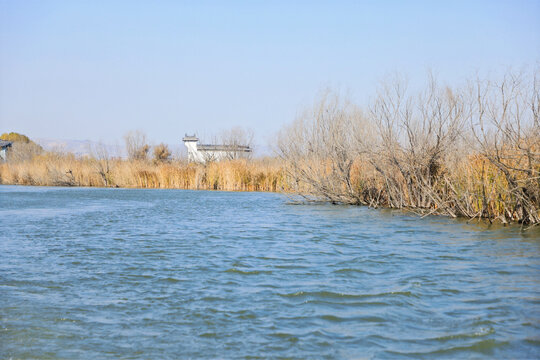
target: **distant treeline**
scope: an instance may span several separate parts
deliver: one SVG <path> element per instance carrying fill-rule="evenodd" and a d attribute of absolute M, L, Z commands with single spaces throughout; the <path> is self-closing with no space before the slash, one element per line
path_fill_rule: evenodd
<path fill-rule="evenodd" d="M 509 73 L 496 80 L 476 79 L 459 88 L 441 87 L 432 76 L 422 90 L 410 93 L 402 80 L 397 79 L 380 87 L 374 100 L 364 109 L 329 91 L 322 95 L 313 107 L 278 134 L 276 158 L 230 160 L 205 164 L 190 164 L 180 159 L 173 160 L 167 146 L 163 144 L 151 148 L 142 133 L 130 133 L 125 137 L 128 159 L 111 158 L 104 147 L 94 147 L 90 156 L 77 157 L 72 154 L 45 152 L 30 141 L 15 143 L 6 163 L 0 165 L 0 182 L 4 184 L 165 188 L 287 192 L 313 200 L 410 210 L 422 215 L 436 214 L 454 217 L 483 218 L 491 221 L 514 222 L 530 225 L 540 224 L 540 73 Z M 246 139 L 246 135 L 235 130 L 229 137 Z"/>

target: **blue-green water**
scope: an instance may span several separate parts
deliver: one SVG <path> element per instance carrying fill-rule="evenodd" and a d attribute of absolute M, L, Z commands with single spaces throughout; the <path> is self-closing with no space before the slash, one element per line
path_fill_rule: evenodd
<path fill-rule="evenodd" d="M 323 205 L 290 205 L 282 195 L 259 193 L 237 193 L 160 190 L 0 187 L 0 358 L 381 358 L 539 358 L 540 352 L 540 235 L 538 231 L 521 232 L 519 227 L 489 227 L 436 217 L 423 219 L 399 213 L 358 207 Z"/>

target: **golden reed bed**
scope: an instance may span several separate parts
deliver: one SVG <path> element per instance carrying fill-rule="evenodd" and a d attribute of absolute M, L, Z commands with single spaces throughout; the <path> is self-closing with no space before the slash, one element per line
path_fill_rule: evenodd
<path fill-rule="evenodd" d="M 61 154 L 47 153 L 22 162 L 0 164 L 0 183 L 7 184 L 45 186 L 78 186 L 101 187 L 150 188 L 222 190 L 229 191 L 261 191 L 274 192 L 283 191 L 285 187 L 284 174 L 283 169 L 275 159 L 247 160 L 236 160 L 213 163 L 207 165 L 191 164 L 179 161 L 161 162 L 114 159 L 98 160 L 90 157 L 78 158 L 71 154 Z"/>

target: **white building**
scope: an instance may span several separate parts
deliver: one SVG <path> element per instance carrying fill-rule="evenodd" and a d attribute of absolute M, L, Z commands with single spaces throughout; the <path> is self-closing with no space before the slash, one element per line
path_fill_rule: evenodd
<path fill-rule="evenodd" d="M 208 145 L 198 144 L 199 140 L 195 135 L 189 136 L 186 134 L 184 138 L 182 139 L 188 151 L 188 161 L 193 162 L 204 163 L 212 161 L 217 161 L 225 159 L 229 159 L 229 160 L 241 158 L 248 158 L 251 154 L 252 150 L 249 146 L 241 145 Z"/>

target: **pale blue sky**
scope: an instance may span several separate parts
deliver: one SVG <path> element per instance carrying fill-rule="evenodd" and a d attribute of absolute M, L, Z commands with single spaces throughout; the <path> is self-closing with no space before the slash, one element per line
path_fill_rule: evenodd
<path fill-rule="evenodd" d="M 445 82 L 458 83 L 477 71 L 496 72 L 507 66 L 532 66 L 540 60 L 540 1 L 244 1 L 60 1 L 0 0 L 0 131 L 18 131 L 35 138 L 80 139 L 100 140 L 111 143 L 120 139 L 128 130 L 141 129 L 155 142 L 178 143 L 185 132 L 205 134 L 235 126 L 251 127 L 255 132 L 257 142 L 262 144 L 313 100 L 319 90 L 328 86 L 349 92 L 354 100 L 364 104 L 374 93 L 377 82 L 392 73 L 405 73 L 413 82 L 423 77 L 429 67 Z"/>

